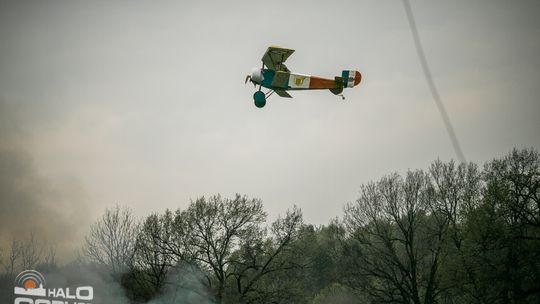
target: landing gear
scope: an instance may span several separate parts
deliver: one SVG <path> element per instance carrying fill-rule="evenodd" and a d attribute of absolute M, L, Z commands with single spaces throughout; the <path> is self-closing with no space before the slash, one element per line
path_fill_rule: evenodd
<path fill-rule="evenodd" d="M 262 108 L 265 106 L 266 102 L 266 98 L 265 93 L 264 93 L 261 91 L 256 91 L 253 96 L 254 102 L 256 107 L 261 108 Z"/>
<path fill-rule="evenodd" d="M 266 100 L 276 91 L 271 90 L 265 93 L 260 90 L 256 92 L 255 92 L 253 96 L 254 102 L 257 107 L 260 108 L 264 107 L 266 103 Z"/>

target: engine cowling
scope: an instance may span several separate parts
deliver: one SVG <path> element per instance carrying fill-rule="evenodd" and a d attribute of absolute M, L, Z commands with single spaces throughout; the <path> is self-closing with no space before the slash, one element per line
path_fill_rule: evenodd
<path fill-rule="evenodd" d="M 262 69 L 258 68 L 255 68 L 252 70 L 251 79 L 252 82 L 260 84 L 264 79 L 263 72 L 262 74 Z"/>

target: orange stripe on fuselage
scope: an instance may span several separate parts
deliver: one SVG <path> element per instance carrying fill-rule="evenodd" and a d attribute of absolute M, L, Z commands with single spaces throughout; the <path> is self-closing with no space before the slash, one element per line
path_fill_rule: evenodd
<path fill-rule="evenodd" d="M 338 87 L 338 86 L 334 80 L 330 79 L 323 78 L 321 77 L 311 76 L 310 79 L 309 89 L 329 89 Z"/>

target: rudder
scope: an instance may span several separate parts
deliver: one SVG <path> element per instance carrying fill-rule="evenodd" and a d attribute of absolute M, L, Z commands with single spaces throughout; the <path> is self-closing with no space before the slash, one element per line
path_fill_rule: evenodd
<path fill-rule="evenodd" d="M 361 75 L 358 71 L 350 70 L 343 70 L 341 76 L 343 80 L 343 87 L 346 88 L 351 88 L 359 84 L 361 80 Z"/>

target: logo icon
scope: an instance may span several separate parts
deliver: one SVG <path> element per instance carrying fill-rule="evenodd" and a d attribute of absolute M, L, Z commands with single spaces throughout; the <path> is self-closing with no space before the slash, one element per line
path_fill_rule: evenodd
<path fill-rule="evenodd" d="M 295 84 L 299 86 L 303 85 L 304 81 L 306 77 L 298 76 L 296 76 L 295 80 Z"/>
<path fill-rule="evenodd" d="M 14 301 L 15 304 L 34 304 L 67 303 L 69 302 L 64 300 L 77 300 L 72 303 L 81 303 L 92 304 L 88 302 L 93 300 L 93 286 L 84 286 L 60 288 L 57 287 L 45 289 L 46 284 L 44 276 L 40 272 L 33 270 L 24 270 L 16 277 L 15 281 L 14 294 L 16 295 Z"/>
<path fill-rule="evenodd" d="M 20 295 L 45 296 L 46 296 L 45 279 L 43 275 L 37 271 L 33 270 L 24 270 L 16 277 L 15 282 L 14 293 Z"/>

